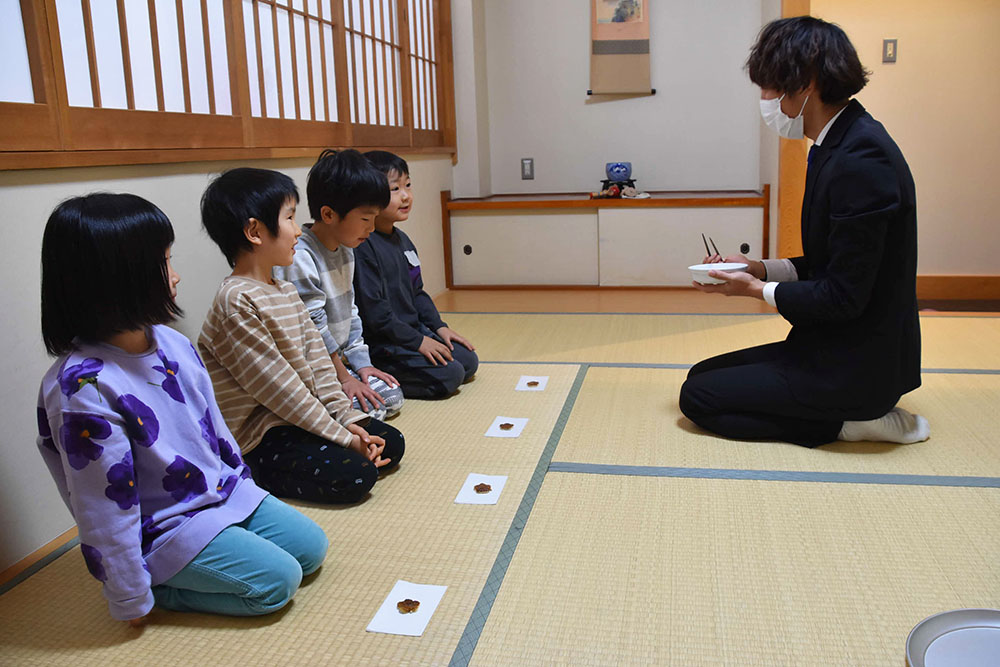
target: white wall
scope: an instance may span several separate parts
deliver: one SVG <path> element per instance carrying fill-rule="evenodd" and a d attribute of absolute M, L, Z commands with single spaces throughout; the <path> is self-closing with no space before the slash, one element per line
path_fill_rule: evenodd
<path fill-rule="evenodd" d="M 1000 104 L 1000 80 L 996 77 L 1000 58 L 1000 3 L 988 0 L 955 0 L 945 3 L 928 0 L 886 0 L 876 3 L 859 0 L 812 0 L 812 14 L 841 25 L 857 49 L 863 64 L 873 72 L 870 82 L 857 97 L 876 119 L 882 122 L 902 150 L 914 176 L 918 200 L 919 274 L 998 274 L 998 252 L 1000 248 L 1000 190 L 995 181 L 995 158 L 1000 152 L 1000 137 L 995 110 Z M 890 65 L 881 63 L 882 39 L 898 39 L 898 60 Z"/>
<path fill-rule="evenodd" d="M 6 217 L 5 258 L 0 271 L 5 288 L 0 295 L 0 308 L 5 326 L 0 334 L 0 376 L 7 379 L 0 384 L 0 423 L 4 424 L 0 442 L 0 571 L 8 567 L 72 527 L 73 521 L 61 502 L 35 446 L 36 429 L 35 410 L 38 383 L 51 362 L 42 345 L 40 329 L 40 245 L 45 222 L 54 206 L 68 197 L 98 191 L 129 192 L 142 196 L 157 204 L 171 219 L 176 235 L 172 264 L 181 276 L 178 300 L 187 315 L 176 327 L 191 338 L 195 338 L 218 285 L 229 269 L 221 253 L 201 230 L 198 204 L 202 192 L 214 173 L 237 166 L 254 166 L 281 170 L 297 181 L 303 201 L 298 212 L 298 222 L 309 221 L 305 201 L 305 182 L 311 160 L 272 160 L 240 163 L 208 163 L 0 172 L 0 208 Z M 451 188 L 451 160 L 446 157 L 408 157 L 416 206 L 403 227 L 420 251 L 427 292 L 434 295 L 444 290 L 442 239 L 439 191 Z"/>
<path fill-rule="evenodd" d="M 761 23 L 761 0 L 715 0 L 708 2 L 665 0 L 651 4 L 651 76 L 656 95 L 629 98 L 585 95 L 589 86 L 590 4 L 576 0 L 507 0 L 486 3 L 486 41 L 492 189 L 494 193 L 573 192 L 598 190 L 606 161 L 631 161 L 637 185 L 646 190 L 756 189 L 761 186 L 758 95 L 742 68 Z M 535 180 L 520 180 L 520 158 L 535 158 Z"/>

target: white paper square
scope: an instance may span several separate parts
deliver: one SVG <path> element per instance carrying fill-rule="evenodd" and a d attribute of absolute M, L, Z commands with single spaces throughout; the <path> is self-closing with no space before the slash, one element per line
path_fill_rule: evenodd
<path fill-rule="evenodd" d="M 414 636 L 421 636 L 448 586 L 424 585 L 398 580 L 366 629 L 369 632 Z M 400 613 L 397 608 L 397 603 L 405 599 L 412 599 L 421 602 L 416 612 L 406 614 Z"/>
<path fill-rule="evenodd" d="M 515 418 L 498 416 L 486 432 L 484 436 L 491 437 L 515 438 L 520 435 L 529 420 L 528 418 Z M 514 426 L 509 430 L 501 430 L 499 425 L 503 423 L 510 423 Z"/>
<path fill-rule="evenodd" d="M 549 377 L 547 376 L 521 376 L 519 381 L 515 388 L 518 391 L 542 391 L 546 388 Z M 538 382 L 538 386 L 528 386 L 527 383 L 533 381 Z"/>
<path fill-rule="evenodd" d="M 508 476 L 493 476 L 474 473 L 470 473 L 458 494 L 454 502 L 461 504 L 468 504 L 493 505 L 497 503 Z M 488 493 L 482 494 L 475 492 L 474 487 L 482 482 L 488 484 L 493 488 Z"/>

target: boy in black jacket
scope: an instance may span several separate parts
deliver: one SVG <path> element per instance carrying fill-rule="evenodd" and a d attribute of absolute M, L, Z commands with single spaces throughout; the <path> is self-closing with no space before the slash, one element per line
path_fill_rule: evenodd
<path fill-rule="evenodd" d="M 473 377 L 478 367 L 478 358 L 471 343 L 450 328 L 442 320 L 430 296 L 424 291 L 419 260 L 415 247 L 407 235 L 395 227 L 395 223 L 407 220 L 413 201 L 407 162 L 394 154 L 384 151 L 370 151 L 364 156 L 389 179 L 391 202 L 376 218 L 374 232 L 355 249 L 355 297 L 373 364 L 396 377 L 406 398 L 444 398 L 454 393 L 460 385 Z"/>

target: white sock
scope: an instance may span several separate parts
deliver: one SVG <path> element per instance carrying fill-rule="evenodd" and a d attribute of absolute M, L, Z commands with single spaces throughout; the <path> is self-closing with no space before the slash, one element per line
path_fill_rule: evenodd
<path fill-rule="evenodd" d="M 922 416 L 913 414 L 899 407 L 895 407 L 888 413 L 879 418 L 865 421 L 845 421 L 838 437 L 839 440 L 852 442 L 856 441 L 889 442 L 907 444 L 925 441 L 930 437 L 930 430 L 928 421 Z"/>

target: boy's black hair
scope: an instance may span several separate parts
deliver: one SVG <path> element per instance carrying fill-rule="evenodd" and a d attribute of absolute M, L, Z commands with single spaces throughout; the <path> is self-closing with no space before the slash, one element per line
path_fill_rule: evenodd
<path fill-rule="evenodd" d="M 309 171 L 307 183 L 307 200 L 311 219 L 318 221 L 322 219 L 321 210 L 323 206 L 328 206 L 342 219 L 353 209 L 364 206 L 384 208 L 390 203 L 390 194 L 385 176 L 373 167 L 358 151 L 351 149 L 338 151 L 327 149 L 322 152 L 316 162 Z"/>
<path fill-rule="evenodd" d="M 870 73 L 862 65 L 855 49 L 842 29 L 837 25 L 809 16 L 801 16 L 775 20 L 763 27 L 751 51 L 746 65 L 751 81 L 760 87 L 784 93 L 794 93 L 803 89 L 815 80 L 822 102 L 832 105 L 845 102 L 865 86 Z"/>
<path fill-rule="evenodd" d="M 365 153 L 364 156 L 371 162 L 373 166 L 388 177 L 391 173 L 396 172 L 399 176 L 409 175 L 408 165 L 404 159 L 393 153 L 387 151 L 373 150 Z"/>
<path fill-rule="evenodd" d="M 275 238 L 278 234 L 281 207 L 290 199 L 299 200 L 298 191 L 293 180 L 285 174 L 270 170 L 244 167 L 232 169 L 223 173 L 210 183 L 201 200 L 202 225 L 222 251 L 231 267 L 235 265 L 237 256 L 243 251 L 251 251 L 253 247 L 244 234 L 245 227 L 251 218 L 260 221 Z"/>
<path fill-rule="evenodd" d="M 56 356 L 72 350 L 74 337 L 89 342 L 102 341 L 117 333 L 170 322 L 183 314 L 171 296 L 165 253 L 175 239 L 170 221 L 160 209 L 145 199 L 131 194 L 96 193 L 67 200 L 56 207 L 48 219 L 43 235 L 42 249 L 41 311 L 43 341 L 49 354 Z"/>

